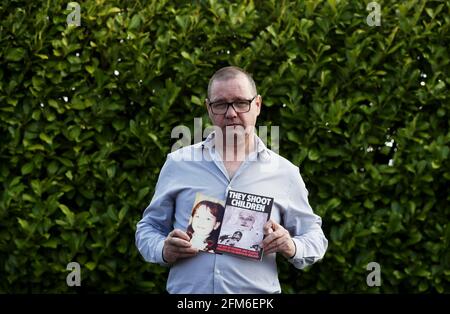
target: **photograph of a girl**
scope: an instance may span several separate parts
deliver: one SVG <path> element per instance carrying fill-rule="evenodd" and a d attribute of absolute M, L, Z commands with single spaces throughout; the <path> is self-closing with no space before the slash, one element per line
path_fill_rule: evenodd
<path fill-rule="evenodd" d="M 187 233 L 191 239 L 190 241 L 194 247 L 202 251 L 214 253 L 214 250 L 216 246 L 224 213 L 224 206 L 218 202 L 203 199 L 197 202 L 196 203 L 193 208 L 187 229 Z M 197 197 L 196 200 L 202 197 Z"/>

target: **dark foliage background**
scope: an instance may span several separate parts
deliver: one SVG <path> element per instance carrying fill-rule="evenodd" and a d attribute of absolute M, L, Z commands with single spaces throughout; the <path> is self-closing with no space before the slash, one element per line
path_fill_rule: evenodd
<path fill-rule="evenodd" d="M 176 139 L 171 139 L 171 129 L 180 124 L 193 129 L 193 117 L 203 117 L 203 127 L 209 124 L 203 104 L 209 77 L 222 65 L 238 65 L 253 73 L 265 106 L 259 121 L 260 125 L 280 125 L 280 154 L 299 166 L 310 193 L 310 203 L 323 220 L 323 228 L 331 244 L 324 260 L 302 273 L 281 259 L 279 272 L 284 292 L 365 292 L 450 292 L 449 153 L 449 87 L 450 5 L 448 1 L 378 1 L 381 7 L 381 27 L 366 24 L 368 1 L 276 1 L 111 1 L 97 0 L 81 1 L 81 27 L 67 27 L 67 1 L 24 1 L 4 0 L 0 8 L 0 292 L 164 292 L 167 269 L 144 262 L 134 245 L 135 226 L 152 197 L 159 170 Z M 67 265 L 71 260 L 81 264 L 82 286 L 76 289 L 66 286 Z M 366 266 L 371 260 L 381 264 L 382 283 L 381 287 L 368 287 Z"/>

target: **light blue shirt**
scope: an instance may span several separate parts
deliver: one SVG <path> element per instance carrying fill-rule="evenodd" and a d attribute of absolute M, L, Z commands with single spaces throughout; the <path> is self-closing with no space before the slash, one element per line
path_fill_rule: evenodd
<path fill-rule="evenodd" d="M 321 228 L 321 218 L 313 213 L 307 198 L 308 192 L 297 167 L 284 158 L 268 149 L 259 137 L 255 136 L 256 148 L 241 165 L 234 176 L 230 179 L 219 154 L 215 149 L 214 140 L 214 132 L 204 141 L 181 149 L 169 154 L 160 174 L 153 198 L 137 225 L 136 236 L 136 244 L 145 261 L 167 265 L 162 258 L 164 241 L 169 232 L 174 229 L 186 231 L 193 204 L 197 192 L 225 201 L 229 189 L 275 198 L 270 217 L 285 227 L 289 232 L 296 246 L 295 256 L 289 260 L 295 267 L 301 269 L 323 258 L 327 248 L 328 242 Z M 166 289 L 170 293 L 200 293 L 204 294 L 221 293 L 281 293 L 277 272 L 276 253 L 265 255 L 261 261 L 257 261 L 231 255 L 200 252 L 194 257 L 179 260 L 171 266 Z"/>

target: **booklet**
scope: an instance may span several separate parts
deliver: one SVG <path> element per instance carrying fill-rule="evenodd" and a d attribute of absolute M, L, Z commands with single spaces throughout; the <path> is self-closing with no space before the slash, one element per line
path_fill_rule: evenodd
<path fill-rule="evenodd" d="M 263 249 L 260 245 L 264 237 L 263 226 L 269 220 L 274 198 L 231 190 L 229 190 L 225 204 L 225 210 L 223 220 L 218 239 L 218 243 L 215 249 L 215 252 L 232 254 L 257 260 L 261 260 L 263 255 Z"/>
<path fill-rule="evenodd" d="M 201 251 L 220 254 L 225 253 L 231 254 L 252 259 L 261 260 L 263 255 L 263 249 L 260 245 L 264 237 L 263 226 L 269 219 L 273 203 L 273 198 L 259 195 L 230 190 L 227 195 L 225 202 L 199 193 L 197 193 L 191 213 L 189 224 L 186 231 L 189 237 L 193 247 L 197 248 Z"/>

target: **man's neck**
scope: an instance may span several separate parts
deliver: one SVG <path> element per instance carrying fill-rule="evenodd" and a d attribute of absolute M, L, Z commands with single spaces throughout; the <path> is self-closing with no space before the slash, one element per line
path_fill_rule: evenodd
<path fill-rule="evenodd" d="M 221 144 L 223 143 L 222 148 L 220 144 L 216 147 L 221 155 L 223 161 L 226 162 L 231 162 L 231 163 L 244 161 L 249 154 L 255 150 L 255 143 L 254 134 L 252 133 L 247 135 L 240 139 L 239 138 L 231 139 L 227 139 L 225 135 Z"/>

